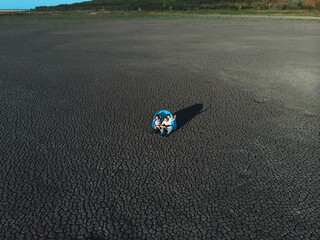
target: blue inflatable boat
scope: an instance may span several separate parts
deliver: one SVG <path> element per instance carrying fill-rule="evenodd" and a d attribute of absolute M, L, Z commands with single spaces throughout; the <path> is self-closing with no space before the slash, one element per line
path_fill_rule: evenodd
<path fill-rule="evenodd" d="M 169 111 L 165 110 L 160 110 L 162 111 L 158 111 L 154 116 L 153 119 L 154 120 L 157 115 L 161 115 L 161 122 L 162 122 L 164 118 L 168 115 L 170 115 L 171 120 L 172 119 L 174 118 L 172 114 Z M 177 129 L 177 125 L 176 120 L 172 122 L 172 126 L 174 131 Z M 153 120 L 152 122 L 152 129 L 154 129 L 154 122 Z"/>

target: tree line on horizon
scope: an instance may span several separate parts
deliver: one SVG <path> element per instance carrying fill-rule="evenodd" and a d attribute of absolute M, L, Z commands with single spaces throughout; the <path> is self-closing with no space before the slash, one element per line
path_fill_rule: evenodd
<path fill-rule="evenodd" d="M 61 11 L 84 10 L 98 10 L 121 11 L 154 11 L 179 10 L 186 11 L 191 10 L 210 9 L 214 10 L 221 9 L 237 10 L 246 9 L 252 9 L 261 10 L 274 9 L 285 10 L 289 9 L 293 10 L 297 9 L 320 10 L 320 0 L 223 0 L 225 1 L 219 0 L 93 0 L 79 3 L 69 4 L 64 4 L 56 6 L 47 7 L 47 6 L 36 7 L 33 11 Z"/>

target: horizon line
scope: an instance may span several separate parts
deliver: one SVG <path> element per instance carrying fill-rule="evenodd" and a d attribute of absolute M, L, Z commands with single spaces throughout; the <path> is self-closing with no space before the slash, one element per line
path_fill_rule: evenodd
<path fill-rule="evenodd" d="M 18 9 L 0 9 L 0 11 L 3 10 L 28 10 L 32 8 L 26 9 L 20 9 L 16 8 Z"/>

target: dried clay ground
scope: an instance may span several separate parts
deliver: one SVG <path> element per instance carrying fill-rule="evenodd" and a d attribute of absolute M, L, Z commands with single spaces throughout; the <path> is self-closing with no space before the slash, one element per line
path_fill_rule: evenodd
<path fill-rule="evenodd" d="M 78 21 L 6 23 L 0 25 L 0 118 L 1 122 L 0 141 L 0 239 L 320 239 L 320 233 L 320 146 L 319 138 L 320 66 L 320 22 L 258 18 L 237 19 L 218 18 L 198 19 L 98 20 L 86 22 Z M 167 139 L 148 135 L 153 114 L 160 109 L 166 109 L 177 115 L 178 129 Z"/>

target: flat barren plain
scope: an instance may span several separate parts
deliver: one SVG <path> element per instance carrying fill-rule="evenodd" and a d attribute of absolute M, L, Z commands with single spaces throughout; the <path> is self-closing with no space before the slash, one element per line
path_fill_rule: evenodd
<path fill-rule="evenodd" d="M 129 20 L 36 22 L 4 22 L 0 27 L 0 239 L 231 239 L 320 239 L 320 136 L 320 22 L 265 18 L 214 18 L 199 19 L 169 19 Z M 153 115 L 162 108 L 177 114 L 178 129 L 166 139 L 149 135 Z"/>

